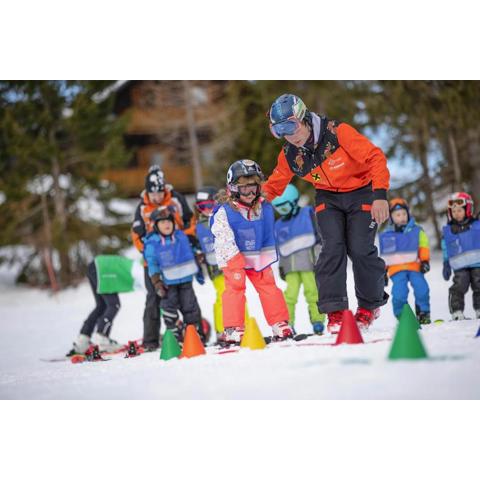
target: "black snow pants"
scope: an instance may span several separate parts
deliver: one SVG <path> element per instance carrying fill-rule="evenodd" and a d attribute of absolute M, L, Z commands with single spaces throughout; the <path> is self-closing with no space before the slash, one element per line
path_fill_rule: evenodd
<path fill-rule="evenodd" d="M 466 269 L 455 270 L 453 278 L 453 283 L 449 290 L 449 305 L 450 313 L 458 311 L 464 311 L 465 306 L 465 302 L 464 298 L 470 286 L 471 286 L 473 293 L 473 304 L 474 310 L 480 310 L 480 268 L 464 268 Z"/>
<path fill-rule="evenodd" d="M 96 326 L 97 328 L 97 332 L 109 337 L 114 319 L 120 308 L 120 300 L 118 294 L 97 294 L 97 273 L 95 263 L 91 262 L 88 267 L 87 276 L 94 295 L 96 306 L 84 322 L 80 332 L 90 337 L 93 333 Z"/>
<path fill-rule="evenodd" d="M 167 328 L 174 328 L 179 318 L 178 310 L 182 313 L 183 321 L 186 325 L 194 324 L 197 329 L 201 326 L 201 312 L 193 287 L 192 282 L 186 282 L 175 285 L 169 285 L 167 289 L 167 293 L 165 297 L 161 298 L 161 302 L 162 314 Z"/>
<path fill-rule="evenodd" d="M 157 294 L 148 274 L 148 268 L 145 266 L 144 273 L 145 284 L 147 291 L 146 301 L 143 318 L 143 323 L 144 327 L 143 334 L 143 344 L 150 347 L 158 348 L 160 337 L 160 298 Z"/>
<path fill-rule="evenodd" d="M 315 271 L 318 294 L 318 307 L 321 312 L 327 313 L 348 308 L 347 283 L 347 254 L 352 262 L 356 296 L 358 301 L 358 306 L 370 310 L 386 304 L 389 296 L 384 290 L 385 263 L 378 255 L 377 249 L 374 244 L 377 226 L 371 217 L 371 207 L 373 200 L 371 184 L 350 192 L 341 193 L 317 190 L 316 197 L 316 214 L 321 240 L 322 249 L 315 267 Z"/>

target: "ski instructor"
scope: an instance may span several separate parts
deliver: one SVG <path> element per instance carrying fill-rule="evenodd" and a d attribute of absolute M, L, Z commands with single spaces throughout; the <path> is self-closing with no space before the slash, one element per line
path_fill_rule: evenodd
<path fill-rule="evenodd" d="M 280 195 L 295 175 L 313 184 L 316 190 L 315 210 L 322 244 L 322 249 L 315 267 L 319 311 L 328 314 L 328 330 L 333 333 L 338 332 L 341 326 L 343 311 L 348 309 L 346 278 L 347 254 L 352 262 L 358 308 L 355 317 L 360 326 L 368 327 L 379 314 L 379 307 L 387 303 L 388 295 L 384 291 L 385 262 L 379 257 L 374 243 L 377 226 L 387 220 L 389 213 L 387 190 L 389 186 L 389 174 L 386 158 L 382 151 L 348 124 L 336 121 L 309 111 L 299 97 L 291 94 L 284 94 L 276 99 L 269 110 L 270 130 L 277 139 L 285 138 L 286 142 L 279 154 L 276 167 L 262 189 L 269 202 Z"/>

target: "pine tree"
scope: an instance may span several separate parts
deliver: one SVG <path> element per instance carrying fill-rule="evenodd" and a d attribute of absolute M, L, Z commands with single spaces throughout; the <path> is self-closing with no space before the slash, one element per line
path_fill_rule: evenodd
<path fill-rule="evenodd" d="M 95 102 L 95 95 L 111 83 L 107 81 L 1 81 L 0 86 L 0 189 L 5 199 L 0 206 L 0 246 L 15 246 L 20 248 L 4 250 L 1 261 L 20 261 L 21 269 L 18 280 L 37 285 L 49 285 L 53 288 L 67 286 L 83 275 L 83 267 L 96 253 L 114 252 L 127 243 L 128 225 L 108 206 L 116 188 L 101 181 L 101 175 L 107 169 L 125 164 L 129 157 L 123 146 L 122 134 L 126 120 L 112 118 L 112 98 Z"/>

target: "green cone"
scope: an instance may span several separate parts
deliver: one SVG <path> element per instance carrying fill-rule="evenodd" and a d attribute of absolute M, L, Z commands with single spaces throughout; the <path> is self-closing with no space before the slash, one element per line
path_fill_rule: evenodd
<path fill-rule="evenodd" d="M 172 331 L 167 329 L 163 335 L 162 346 L 160 356 L 160 360 L 169 360 L 173 358 L 179 357 L 181 353 L 181 349 L 176 338 L 175 337 Z"/>
<path fill-rule="evenodd" d="M 407 303 L 403 308 L 388 358 L 391 359 L 414 359 L 427 358 L 427 354 L 418 332 L 419 324 L 414 313 Z"/>
<path fill-rule="evenodd" d="M 421 329 L 422 328 L 415 314 L 412 309 L 408 303 L 407 303 L 402 307 L 402 311 L 400 315 L 399 320 L 403 318 L 415 325 L 417 329 Z"/>

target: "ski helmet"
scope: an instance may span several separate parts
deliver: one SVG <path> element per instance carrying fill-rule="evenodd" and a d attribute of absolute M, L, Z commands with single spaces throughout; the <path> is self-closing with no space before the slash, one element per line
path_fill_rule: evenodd
<path fill-rule="evenodd" d="M 408 216 L 410 219 L 410 215 L 408 203 L 404 199 L 400 198 L 395 198 L 389 201 L 389 208 L 390 214 L 394 211 L 401 209 L 407 210 L 406 211 Z"/>
<path fill-rule="evenodd" d="M 158 165 L 153 165 L 149 170 L 145 178 L 145 188 L 148 193 L 156 193 L 161 192 L 165 190 L 165 186 L 164 175 L 162 171 Z"/>
<path fill-rule="evenodd" d="M 270 128 L 271 132 L 276 138 L 280 138 L 286 135 L 292 135 L 297 130 L 299 123 L 303 121 L 308 111 L 304 103 L 300 97 L 292 94 L 283 94 L 274 101 L 269 110 Z"/>
<path fill-rule="evenodd" d="M 232 197 L 238 199 L 241 193 L 241 186 L 238 185 L 238 181 L 240 177 L 248 177 L 257 176 L 257 187 L 255 197 L 252 203 L 258 199 L 261 193 L 260 186 L 260 182 L 264 180 L 264 176 L 259 165 L 252 160 L 246 159 L 238 160 L 231 165 L 227 173 L 227 190 Z"/>
<path fill-rule="evenodd" d="M 272 201 L 272 205 L 275 209 L 280 215 L 285 216 L 289 215 L 296 210 L 299 197 L 299 193 L 297 188 L 292 184 L 288 184 L 282 195 L 278 196 Z"/>
<path fill-rule="evenodd" d="M 210 216 L 213 209 L 217 204 L 215 197 L 218 193 L 218 189 L 214 187 L 203 187 L 197 191 L 196 196 L 195 207 L 198 212 L 205 215 Z"/>
<path fill-rule="evenodd" d="M 175 228 L 175 222 L 174 211 L 172 207 L 165 206 L 161 206 L 152 212 L 150 216 L 150 220 L 151 220 L 153 224 L 153 228 L 159 235 L 160 233 L 157 224 L 160 220 L 170 220 Z"/>
<path fill-rule="evenodd" d="M 468 193 L 464 192 L 455 192 L 450 196 L 448 200 L 448 204 L 447 215 L 449 220 L 452 220 L 452 207 L 455 205 L 463 207 L 465 210 L 465 214 L 467 218 L 473 218 L 473 208 L 474 206 L 472 197 Z"/>

